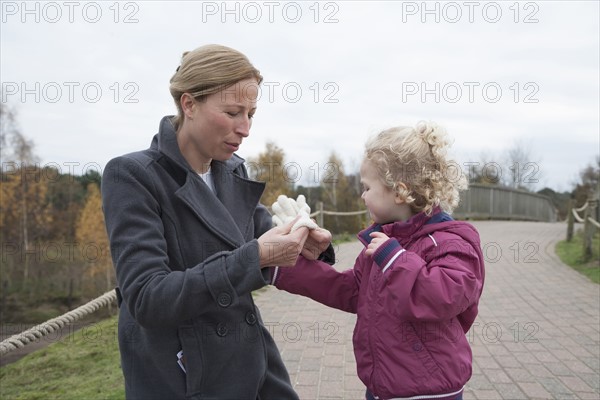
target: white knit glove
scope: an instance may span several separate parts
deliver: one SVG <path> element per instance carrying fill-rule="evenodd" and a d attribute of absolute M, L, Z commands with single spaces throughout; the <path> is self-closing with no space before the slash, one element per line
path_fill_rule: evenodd
<path fill-rule="evenodd" d="M 276 226 L 280 226 L 290 222 L 299 215 L 300 219 L 292 226 L 291 232 L 303 226 L 309 229 L 315 229 L 319 227 L 315 222 L 310 219 L 310 208 L 307 203 L 304 195 L 298 195 L 297 201 L 284 195 L 279 195 L 277 201 L 272 206 L 273 218 L 272 216 L 273 222 Z"/>

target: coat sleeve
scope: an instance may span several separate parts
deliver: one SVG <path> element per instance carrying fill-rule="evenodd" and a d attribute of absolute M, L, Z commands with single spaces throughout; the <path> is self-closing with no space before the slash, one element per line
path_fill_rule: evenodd
<path fill-rule="evenodd" d="M 246 294 L 267 284 L 260 270 L 257 240 L 253 240 L 232 251 L 216 253 L 199 264 L 181 271 L 171 270 L 161 213 L 161 205 L 157 199 L 155 184 L 146 167 L 136 159 L 120 157 L 110 161 L 104 171 L 102 185 L 103 209 L 118 283 L 125 305 L 132 316 L 144 327 L 161 327 L 176 326 L 182 321 L 200 316 L 208 310 L 207 303 L 214 309 L 215 302 L 223 307 L 235 304 L 241 295 Z"/>
<path fill-rule="evenodd" d="M 428 263 L 416 253 L 403 248 L 396 239 L 390 238 L 373 255 L 374 262 L 382 269 L 383 276 L 386 306 L 402 320 L 417 320 L 440 321 L 456 317 L 478 302 L 483 284 L 483 261 L 480 252 L 475 249 L 472 244 L 457 236 L 452 236 L 439 241 L 439 245 L 431 249 Z"/>
<path fill-rule="evenodd" d="M 360 257 L 357 261 L 354 268 L 339 272 L 331 265 L 326 262 L 318 260 L 314 261 L 305 259 L 301 254 L 295 266 L 279 268 L 273 283 L 278 289 L 308 297 L 327 306 L 356 314 L 359 289 L 361 281 L 361 266 Z"/>

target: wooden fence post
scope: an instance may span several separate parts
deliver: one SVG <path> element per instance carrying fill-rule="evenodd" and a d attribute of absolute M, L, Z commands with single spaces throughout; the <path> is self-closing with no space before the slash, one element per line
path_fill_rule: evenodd
<path fill-rule="evenodd" d="M 568 206 L 567 208 L 568 212 L 567 219 L 567 239 L 566 237 L 567 243 L 571 241 L 573 237 L 574 225 L 574 217 L 573 213 L 574 207 L 574 201 L 571 197 L 568 202 Z"/>
<path fill-rule="evenodd" d="M 593 218 L 596 214 L 596 209 L 598 201 L 597 199 L 588 199 L 588 206 L 584 213 L 584 259 L 587 261 L 592 258 L 592 240 L 596 229 L 594 225 L 589 221 L 589 218 Z"/>

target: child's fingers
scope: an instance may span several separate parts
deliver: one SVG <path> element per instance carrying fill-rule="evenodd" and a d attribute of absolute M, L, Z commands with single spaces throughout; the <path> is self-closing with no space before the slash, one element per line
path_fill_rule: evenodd
<path fill-rule="evenodd" d="M 388 236 L 382 232 L 371 232 L 370 235 L 370 237 L 375 238 L 388 238 Z"/>

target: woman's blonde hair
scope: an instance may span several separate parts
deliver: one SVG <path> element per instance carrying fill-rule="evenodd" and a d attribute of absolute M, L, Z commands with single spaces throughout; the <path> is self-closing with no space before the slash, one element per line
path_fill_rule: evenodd
<path fill-rule="evenodd" d="M 412 213 L 424 212 L 431 215 L 433 208 L 439 205 L 442 210 L 451 213 L 457 206 L 459 202 L 459 191 L 468 188 L 468 182 L 457 163 L 446 158 L 449 143 L 445 129 L 432 122 L 420 121 L 416 127 L 397 127 L 385 130 L 369 140 L 366 145 L 365 159 L 370 161 L 378 171 L 383 182 L 386 186 L 398 193 L 411 208 Z"/>
<path fill-rule="evenodd" d="M 184 93 L 188 93 L 198 100 L 202 100 L 207 96 L 218 92 L 242 80 L 252 78 L 256 79 L 259 85 L 263 79 L 258 69 L 253 66 L 245 55 L 234 49 L 220 45 L 212 44 L 203 46 L 191 51 L 183 53 L 180 65 L 170 80 L 170 91 L 177 107 L 178 113 L 173 122 L 177 130 L 183 118 L 183 112 L 180 102 L 181 97 Z"/>

